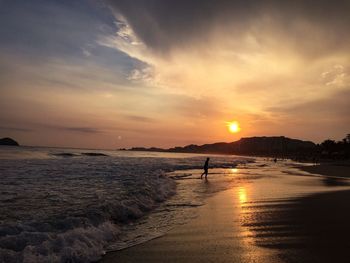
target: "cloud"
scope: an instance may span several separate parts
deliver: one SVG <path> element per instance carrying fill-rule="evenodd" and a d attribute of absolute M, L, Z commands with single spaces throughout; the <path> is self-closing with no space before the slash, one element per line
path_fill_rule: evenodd
<path fill-rule="evenodd" d="M 296 47 L 303 46 L 313 53 L 319 48 L 318 53 L 324 49 L 337 47 L 349 49 L 346 44 L 349 39 L 346 33 L 350 22 L 348 12 L 350 5 L 348 0 L 333 1 L 321 0 L 316 3 L 312 0 L 300 1 L 283 1 L 271 0 L 267 1 L 241 0 L 236 1 L 224 0 L 219 1 L 209 0 L 194 0 L 190 1 L 182 0 L 156 0 L 150 1 L 106 0 L 118 16 L 124 17 L 139 39 L 148 47 L 157 52 L 167 52 L 175 47 L 185 47 L 193 42 L 199 43 L 207 41 L 216 31 L 229 33 L 238 39 L 242 39 L 248 31 L 255 34 L 259 31 L 266 33 L 272 29 L 279 35 L 289 39 Z M 321 45 L 317 41 L 320 37 L 324 37 Z M 269 41 L 260 38 L 256 41 Z"/>
<path fill-rule="evenodd" d="M 327 71 L 323 72 L 321 75 L 323 82 L 324 80 L 325 85 L 330 86 L 330 85 L 335 86 L 342 86 L 346 85 L 345 80 L 348 74 L 347 73 L 342 65 L 334 65 L 332 68 Z"/>
<path fill-rule="evenodd" d="M 326 97 L 335 90 L 347 89 L 344 85 L 348 79 L 347 69 L 350 65 L 350 37 L 347 33 L 350 20 L 348 13 L 350 6 L 349 1 L 318 1 L 316 6 L 312 0 L 300 1 L 215 1 L 211 0 L 175 1 L 162 0 L 140 1 L 108 0 L 107 2 L 112 9 L 117 20 L 126 29 L 100 42 L 122 51 L 146 63 L 143 69 L 132 70 L 129 75 L 129 80 L 142 81 L 151 85 L 164 88 L 175 94 L 184 94 L 199 99 L 208 95 L 212 96 L 236 109 L 256 111 L 262 110 L 266 104 L 275 104 L 282 100 L 288 101 L 307 101 L 317 98 Z M 130 45 L 134 41 L 138 45 Z"/>
<path fill-rule="evenodd" d="M 114 12 L 119 28 L 115 34 L 100 39 L 98 43 L 119 50 L 146 63 L 143 68 L 130 70 L 129 80 L 143 81 L 154 86 L 170 88 L 172 92 L 184 93 L 198 97 L 220 88 L 224 93 L 253 82 L 269 82 L 279 79 L 303 78 L 302 82 L 309 82 L 308 77 L 315 79 L 332 65 L 340 64 L 347 68 L 350 49 L 350 37 L 347 33 L 350 17 L 347 13 L 350 7 L 349 1 L 318 1 L 316 6 L 313 1 L 215 1 L 211 0 L 175 1 L 141 1 L 108 0 L 107 2 Z M 302 83 L 305 89 L 316 89 L 307 83 Z"/>

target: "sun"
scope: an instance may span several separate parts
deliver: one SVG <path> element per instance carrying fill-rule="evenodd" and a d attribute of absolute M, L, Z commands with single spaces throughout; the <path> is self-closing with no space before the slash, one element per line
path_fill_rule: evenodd
<path fill-rule="evenodd" d="M 233 121 L 231 122 L 227 122 L 227 126 L 230 132 L 233 133 L 237 133 L 241 130 L 238 122 L 237 121 Z"/>

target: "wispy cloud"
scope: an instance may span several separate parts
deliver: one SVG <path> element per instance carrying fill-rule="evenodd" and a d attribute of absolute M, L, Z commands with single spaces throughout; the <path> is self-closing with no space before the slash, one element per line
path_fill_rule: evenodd
<path fill-rule="evenodd" d="M 32 132 L 33 130 L 31 129 L 19 127 L 8 127 L 0 126 L 0 130 L 5 131 L 9 131 L 24 132 Z"/>

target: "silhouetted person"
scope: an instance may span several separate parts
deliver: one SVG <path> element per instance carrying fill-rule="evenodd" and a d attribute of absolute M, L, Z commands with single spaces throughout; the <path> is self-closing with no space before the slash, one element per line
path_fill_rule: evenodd
<path fill-rule="evenodd" d="M 210 158 L 207 158 L 205 162 L 204 167 L 203 166 L 204 171 L 201 175 L 201 180 L 204 174 L 205 175 L 205 179 L 207 179 L 209 164 L 209 162 Z"/>

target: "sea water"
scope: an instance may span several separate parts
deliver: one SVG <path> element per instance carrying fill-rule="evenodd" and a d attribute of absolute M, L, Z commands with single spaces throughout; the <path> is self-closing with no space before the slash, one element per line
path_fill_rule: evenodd
<path fill-rule="evenodd" d="M 89 262 L 98 260 L 106 251 L 120 249 L 140 243 L 163 234 L 175 225 L 183 223 L 196 213 L 188 212 L 197 206 L 203 205 L 203 196 L 228 188 L 230 180 L 223 175 L 236 166 L 254 162 L 252 158 L 233 156 L 211 156 L 210 167 L 225 179 L 213 185 L 204 187 L 199 178 L 206 155 L 165 153 L 91 150 L 30 147 L 0 147 L 0 262 Z"/>

